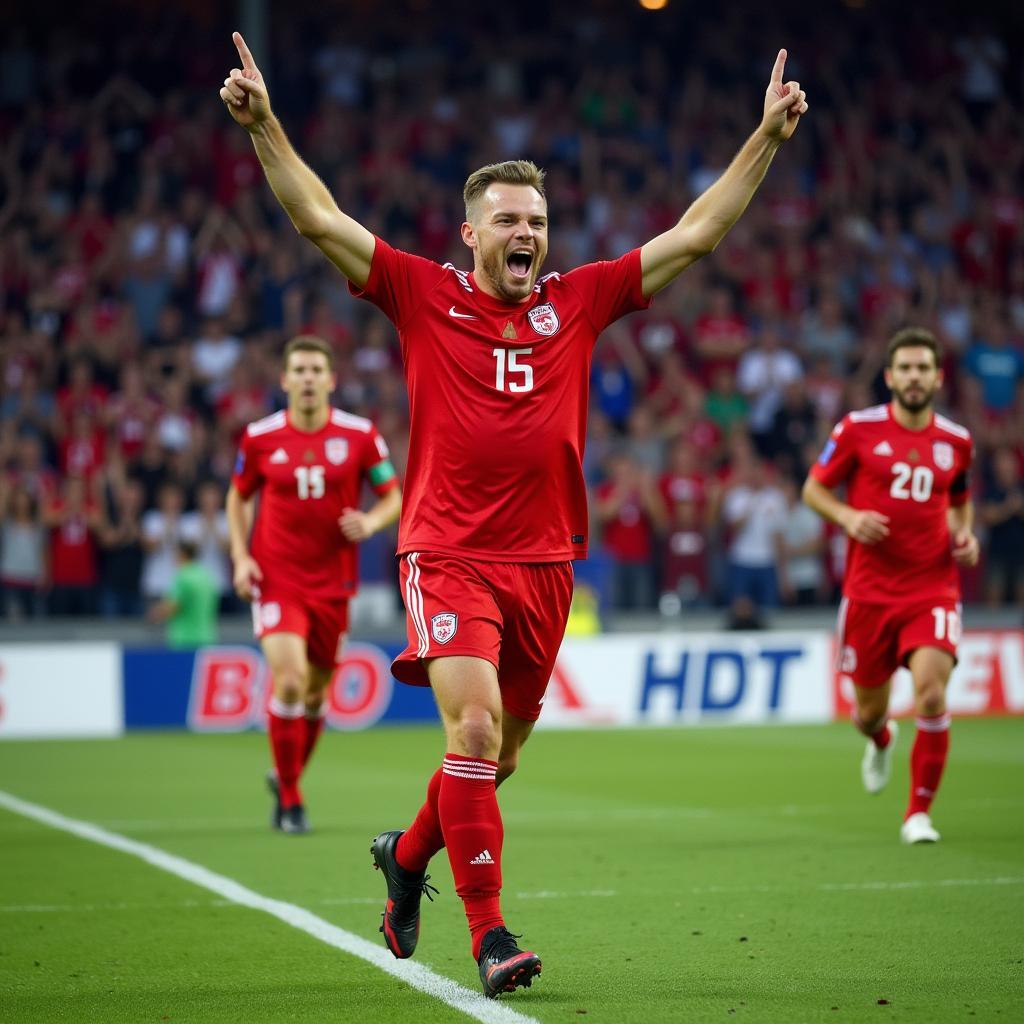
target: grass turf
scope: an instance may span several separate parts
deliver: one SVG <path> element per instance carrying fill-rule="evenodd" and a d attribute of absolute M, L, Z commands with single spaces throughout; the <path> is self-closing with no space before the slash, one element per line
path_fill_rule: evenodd
<path fill-rule="evenodd" d="M 955 722 L 950 767 L 935 812 L 941 844 L 908 848 L 898 843 L 911 729 L 905 729 L 893 782 L 879 798 L 862 794 L 858 771 L 861 743 L 847 726 L 536 733 L 519 772 L 500 792 L 506 831 L 504 866 L 506 920 L 545 961 L 536 985 L 502 1001 L 542 1023 L 576 1020 L 625 1024 L 670 1021 L 1009 1021 L 1024 1018 L 1024 797 L 1020 791 L 1024 721 L 1001 720 Z M 0 1019 L 6 1022 L 324 1022 L 465 1021 L 465 1015 L 258 911 L 241 908 L 135 859 L 0 810 Z M 376 942 L 384 885 L 370 866 L 369 841 L 380 829 L 408 824 L 442 750 L 438 729 L 394 729 L 324 737 L 304 786 L 315 833 L 295 838 L 271 833 L 262 781 L 266 740 L 258 735 L 134 734 L 118 741 L 0 743 L 0 790 L 172 852 Z M 442 895 L 426 908 L 417 961 L 475 991 L 479 983 L 447 863 L 441 855 L 430 868 Z"/>

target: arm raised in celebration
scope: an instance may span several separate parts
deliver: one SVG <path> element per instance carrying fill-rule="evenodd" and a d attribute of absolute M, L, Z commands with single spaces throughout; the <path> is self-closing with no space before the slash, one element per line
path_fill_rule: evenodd
<path fill-rule="evenodd" d="M 779 145 L 791 137 L 801 117 L 808 109 L 805 93 L 795 81 L 783 83 L 782 78 L 787 54 L 785 49 L 779 51 L 765 97 L 762 122 L 739 151 L 721 177 L 693 202 L 675 226 L 645 244 L 641 250 L 642 286 L 644 296 L 650 296 L 663 288 L 696 260 L 713 251 L 745 209 L 763 179 Z"/>
<path fill-rule="evenodd" d="M 296 152 L 271 108 L 266 84 L 241 34 L 235 31 L 232 37 L 242 64 L 242 68 L 232 68 L 220 91 L 220 96 L 234 120 L 248 131 L 271 188 L 298 231 L 315 243 L 349 280 L 358 287 L 364 287 L 368 279 L 375 243 L 374 236 L 362 225 L 341 211 L 324 183 Z"/>

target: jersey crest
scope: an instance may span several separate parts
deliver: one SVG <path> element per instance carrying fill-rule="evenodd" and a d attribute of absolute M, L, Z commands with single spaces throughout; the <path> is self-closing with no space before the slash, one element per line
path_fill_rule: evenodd
<path fill-rule="evenodd" d="M 936 465 L 939 469 L 948 471 L 953 468 L 954 462 L 954 450 L 952 445 L 946 442 L 933 442 L 933 459 Z"/>
<path fill-rule="evenodd" d="M 533 328 L 537 333 L 543 336 L 550 336 L 555 334 L 561 325 L 556 311 L 551 303 L 545 303 L 532 308 L 528 313 L 528 317 Z"/>
<path fill-rule="evenodd" d="M 433 616 L 431 620 L 431 635 L 436 642 L 443 645 L 447 643 L 455 636 L 458 625 L 458 614 L 449 612 L 445 612 Z"/>
<path fill-rule="evenodd" d="M 325 454 L 327 461 L 334 465 L 340 465 L 344 463 L 348 457 L 349 451 L 349 443 L 347 439 L 333 437 L 325 440 Z"/>

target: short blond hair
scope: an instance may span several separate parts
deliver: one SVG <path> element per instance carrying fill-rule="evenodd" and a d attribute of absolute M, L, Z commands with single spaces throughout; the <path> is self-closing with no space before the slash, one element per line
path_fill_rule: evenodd
<path fill-rule="evenodd" d="M 529 160 L 510 160 L 499 163 L 487 165 L 476 170 L 467 178 L 463 193 L 467 220 L 472 220 L 472 209 L 490 185 L 496 182 L 504 184 L 527 186 L 533 187 L 545 199 L 544 184 L 545 172 Z"/>
<path fill-rule="evenodd" d="M 334 356 L 330 345 L 323 339 L 317 336 L 309 334 L 304 334 L 292 338 L 285 346 L 283 354 L 283 369 L 287 370 L 289 358 L 293 352 L 319 352 L 325 356 L 329 368 L 333 373 L 334 367 Z"/>

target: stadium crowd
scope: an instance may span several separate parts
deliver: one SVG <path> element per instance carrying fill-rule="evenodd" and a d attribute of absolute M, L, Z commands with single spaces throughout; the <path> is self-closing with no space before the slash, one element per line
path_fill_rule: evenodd
<path fill-rule="evenodd" d="M 789 47 L 792 77 L 813 85 L 814 110 L 726 241 L 653 303 L 605 333 L 595 352 L 586 469 L 592 492 L 594 566 L 585 571 L 616 609 L 678 609 L 695 604 L 729 605 L 738 624 L 756 621 L 756 605 L 829 602 L 842 571 L 844 542 L 798 501 L 800 481 L 843 412 L 887 400 L 881 371 L 887 337 L 906 322 L 931 327 L 946 348 L 943 411 L 972 431 L 978 451 L 973 486 L 984 550 L 982 567 L 965 581 L 968 597 L 994 604 L 1024 601 L 1024 130 L 1019 31 L 992 20 L 957 32 L 938 14 L 845 12 L 842 32 L 824 15 L 783 29 L 745 11 L 694 24 L 675 12 L 534 10 L 529 31 L 493 11 L 442 22 L 410 3 L 397 32 L 381 12 L 319 22 L 314 12 L 274 27 L 265 70 L 284 127 L 345 209 L 396 246 L 467 269 L 471 262 L 458 234 L 464 176 L 480 164 L 525 155 L 545 168 L 552 229 L 548 271 L 621 254 L 669 226 L 716 176 L 754 121 L 763 70 L 780 41 Z M 231 50 L 229 26 L 192 23 L 176 15 L 132 15 L 123 7 L 119 32 L 16 30 L 0 49 L 0 570 L 4 615 L 139 615 L 171 585 L 179 539 L 193 540 L 232 609 L 223 500 L 243 426 L 279 407 L 280 350 L 291 335 L 310 332 L 328 340 L 336 352 L 339 406 L 375 421 L 402 471 L 408 421 L 396 334 L 379 312 L 350 298 L 344 279 L 292 229 L 268 190 L 248 140 L 226 116 L 217 93 Z M 363 552 L 364 579 L 391 580 L 393 540 L 384 536 Z"/>

